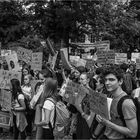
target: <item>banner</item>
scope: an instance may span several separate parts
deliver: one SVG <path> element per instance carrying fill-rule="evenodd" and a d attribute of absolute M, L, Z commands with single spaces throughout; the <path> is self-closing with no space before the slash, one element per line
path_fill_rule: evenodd
<path fill-rule="evenodd" d="M 20 67 L 18 61 L 17 54 L 15 53 L 13 54 L 12 54 L 5 56 L 5 58 L 7 62 L 9 70 L 16 70 L 16 71 L 20 70 Z"/>
<path fill-rule="evenodd" d="M 102 94 L 101 94 L 97 92 L 92 91 L 90 101 L 90 109 L 97 114 L 103 117 L 104 118 L 109 120 L 109 114 L 108 111 L 109 113 L 108 109 L 107 96 L 108 95 Z"/>
<path fill-rule="evenodd" d="M 10 121 L 11 123 L 10 119 L 11 121 L 10 113 L 5 112 L 1 111 L 0 112 L 0 127 L 8 129 L 10 128 Z"/>
<path fill-rule="evenodd" d="M 111 50 L 109 51 L 98 51 L 97 54 L 97 59 L 98 57 L 97 62 L 100 64 L 105 64 L 103 65 L 110 64 L 114 64 L 115 62 L 115 52 Z"/>
<path fill-rule="evenodd" d="M 60 50 L 61 56 L 62 64 L 65 69 L 71 70 L 71 66 L 72 67 L 69 62 L 68 59 L 68 55 L 67 48 L 64 48 Z"/>
<path fill-rule="evenodd" d="M 127 63 L 127 54 L 125 53 L 115 53 L 115 64 L 118 64 Z"/>
<path fill-rule="evenodd" d="M 17 51 L 18 59 L 19 60 L 21 60 L 27 63 L 30 63 L 32 58 L 32 50 L 29 50 L 22 47 L 18 47 Z"/>
<path fill-rule="evenodd" d="M 35 52 L 37 53 L 32 53 L 31 69 L 33 70 L 37 70 L 41 71 L 42 69 L 43 53 L 41 52 Z"/>

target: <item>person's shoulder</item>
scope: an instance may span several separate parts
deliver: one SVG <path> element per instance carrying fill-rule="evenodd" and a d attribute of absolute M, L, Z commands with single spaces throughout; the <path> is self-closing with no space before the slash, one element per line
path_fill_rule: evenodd
<path fill-rule="evenodd" d="M 20 99 L 24 99 L 24 95 L 20 93 L 18 96 L 18 101 Z"/>
<path fill-rule="evenodd" d="M 134 105 L 133 99 L 129 98 L 131 99 L 125 99 L 123 103 L 123 107 L 128 108 L 135 108 L 135 103 Z"/>

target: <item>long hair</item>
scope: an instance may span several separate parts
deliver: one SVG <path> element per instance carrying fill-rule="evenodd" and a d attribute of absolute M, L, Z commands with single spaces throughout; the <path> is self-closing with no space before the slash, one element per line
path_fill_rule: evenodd
<path fill-rule="evenodd" d="M 44 100 L 47 100 L 45 99 L 51 97 L 56 100 L 59 99 L 57 98 L 58 96 L 57 91 L 57 87 L 58 83 L 57 80 L 56 80 L 52 78 L 47 78 L 45 82 L 44 93 Z"/>
<path fill-rule="evenodd" d="M 18 79 L 11 79 L 12 93 L 13 98 L 16 99 L 18 95 L 19 92 L 21 95 L 22 92 L 20 82 Z"/>

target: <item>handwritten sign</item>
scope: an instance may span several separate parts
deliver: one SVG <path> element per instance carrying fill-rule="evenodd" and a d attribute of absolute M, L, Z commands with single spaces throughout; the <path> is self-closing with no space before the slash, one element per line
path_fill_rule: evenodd
<path fill-rule="evenodd" d="M 42 69 L 42 65 L 43 53 L 41 52 L 35 52 L 37 53 L 32 53 L 32 56 L 31 67 L 33 70 L 37 70 L 41 71 Z"/>
<path fill-rule="evenodd" d="M 10 128 L 10 119 L 11 121 L 10 113 L 5 112 L 1 111 L 0 112 L 0 127 L 8 129 Z"/>
<path fill-rule="evenodd" d="M 104 94 L 102 94 L 92 91 L 90 101 L 90 109 L 97 114 L 98 114 L 103 117 L 107 119 L 109 119 L 108 109 L 107 96 Z"/>
<path fill-rule="evenodd" d="M 11 103 L 12 95 L 11 91 L 7 90 L 1 89 L 2 101 L 2 105 L 1 103 L 2 108 L 3 108 L 8 111 L 11 111 Z"/>
<path fill-rule="evenodd" d="M 89 91 L 80 85 L 71 81 L 72 80 L 69 80 L 65 89 L 65 94 L 63 95 L 63 99 L 67 102 L 68 102 L 74 105 L 75 104 L 75 100 L 77 97 L 78 96 L 82 96 L 84 98 L 85 95 L 88 94 Z"/>
<path fill-rule="evenodd" d="M 18 59 L 19 60 L 21 60 L 27 63 L 30 63 L 32 58 L 32 50 L 29 50 L 22 47 L 18 47 L 17 51 Z"/>
<path fill-rule="evenodd" d="M 18 79 L 21 83 L 21 72 L 15 71 L 14 70 L 10 71 L 6 70 L 0 70 L 0 88 L 3 89 L 10 89 L 10 80 L 13 79 Z"/>
<path fill-rule="evenodd" d="M 127 63 L 127 54 L 125 53 L 115 53 L 115 64 L 118 64 Z"/>
<path fill-rule="evenodd" d="M 20 70 L 20 67 L 18 61 L 17 54 L 15 53 L 13 54 L 12 54 L 5 56 L 5 58 L 7 62 L 9 69 L 10 70 L 16 70 L 16 71 Z"/>

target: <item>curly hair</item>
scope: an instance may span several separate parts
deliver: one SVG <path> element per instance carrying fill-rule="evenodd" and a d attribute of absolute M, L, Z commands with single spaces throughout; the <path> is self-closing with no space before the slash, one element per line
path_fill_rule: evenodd
<path fill-rule="evenodd" d="M 102 74 L 103 78 L 105 78 L 108 74 L 112 74 L 115 75 L 119 82 L 122 78 L 123 80 L 123 70 L 118 66 L 114 66 L 116 65 L 112 66 L 105 67 Z"/>

